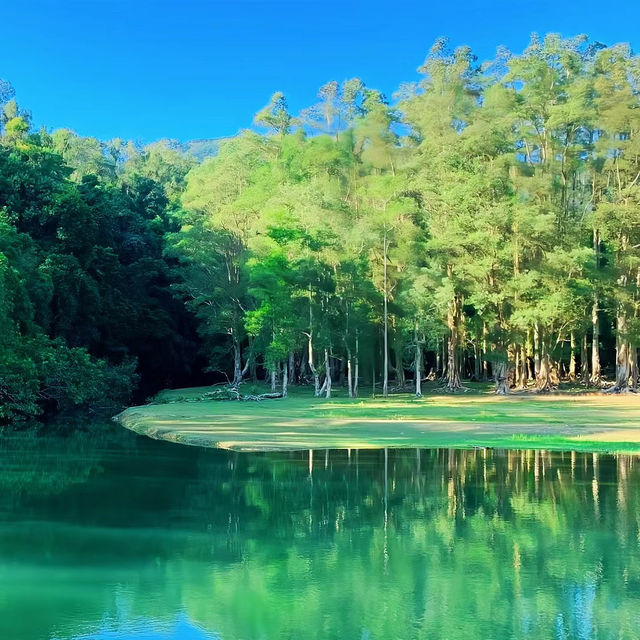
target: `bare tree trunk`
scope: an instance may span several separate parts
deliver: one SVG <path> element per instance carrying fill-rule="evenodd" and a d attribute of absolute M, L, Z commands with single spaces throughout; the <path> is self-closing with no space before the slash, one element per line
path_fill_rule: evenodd
<path fill-rule="evenodd" d="M 536 384 L 538 392 L 549 392 L 551 389 L 551 377 L 550 362 L 548 350 L 548 336 L 538 326 L 538 339 L 540 352 L 540 362 L 539 367 L 536 372 Z"/>
<path fill-rule="evenodd" d="M 576 379 L 576 349 L 577 349 L 575 336 L 575 332 L 572 330 L 570 333 L 570 352 L 569 375 L 569 380 L 574 383 Z"/>
<path fill-rule="evenodd" d="M 436 352 L 435 350 L 436 356 L 436 377 L 438 377 L 440 373 L 441 369 L 441 354 L 440 339 L 438 339 L 436 345 Z"/>
<path fill-rule="evenodd" d="M 592 351 L 591 374 L 590 382 L 594 385 L 599 386 L 601 382 L 601 370 L 599 346 L 600 333 L 599 316 L 599 304 L 598 293 L 594 292 L 592 311 L 592 328 L 593 332 L 592 341 Z M 595 264 L 596 272 L 600 267 L 600 248 L 601 243 L 599 229 L 593 228 L 593 247 L 595 259 Z"/>
<path fill-rule="evenodd" d="M 355 361 L 354 384 L 354 397 L 358 397 L 359 372 L 359 334 L 358 329 L 356 329 L 355 346 Z"/>
<path fill-rule="evenodd" d="M 586 329 L 582 336 L 581 349 L 581 375 L 580 373 L 582 384 L 589 386 L 590 381 L 590 377 L 589 366 L 587 334 Z"/>
<path fill-rule="evenodd" d="M 289 354 L 289 382 L 292 384 L 296 384 L 295 360 L 294 353 L 292 349 Z"/>
<path fill-rule="evenodd" d="M 286 398 L 288 394 L 289 370 L 289 368 L 286 361 L 282 364 L 283 368 L 282 383 L 282 398 Z"/>
<path fill-rule="evenodd" d="M 276 391 L 276 374 L 275 365 L 274 365 L 270 372 L 271 386 L 271 391 L 274 392 Z"/>
<path fill-rule="evenodd" d="M 624 309 L 619 309 L 617 318 L 616 353 L 616 382 L 612 390 L 619 393 L 629 391 L 629 382 L 631 375 L 630 346 L 628 336 L 628 325 L 626 313 Z"/>
<path fill-rule="evenodd" d="M 523 344 L 519 346 L 520 352 L 520 370 L 519 368 L 517 387 L 518 389 L 522 389 L 526 388 L 527 382 L 528 366 L 528 362 L 526 346 Z"/>
<path fill-rule="evenodd" d="M 252 358 L 250 362 L 250 368 L 251 378 L 254 383 L 257 382 L 258 377 L 257 374 L 257 364 L 255 358 Z"/>
<path fill-rule="evenodd" d="M 324 351 L 325 359 L 325 377 L 326 389 L 325 387 L 326 398 L 331 398 L 331 387 L 332 383 L 331 372 L 331 366 L 330 361 L 329 352 L 326 347 Z"/>
<path fill-rule="evenodd" d="M 450 391 L 456 391 L 462 387 L 460 379 L 458 349 L 458 319 L 459 309 L 458 311 L 459 301 L 455 297 L 449 304 L 448 309 L 447 324 L 449 331 L 449 337 L 447 355 L 447 389 Z"/>
<path fill-rule="evenodd" d="M 312 373 L 314 381 L 314 393 L 315 397 L 319 397 L 321 392 L 320 387 L 319 377 L 316 369 L 314 365 L 313 356 L 312 334 L 313 333 L 309 332 L 308 337 L 308 362 L 309 368 Z"/>
<path fill-rule="evenodd" d="M 414 330 L 415 350 L 415 394 L 417 398 L 422 396 L 421 388 L 422 368 L 422 345 L 418 336 L 418 326 L 416 321 Z"/>
<path fill-rule="evenodd" d="M 247 357 L 246 361 L 241 373 L 241 381 L 246 376 L 248 372 L 254 368 L 253 345 L 251 338 L 249 338 L 249 353 Z"/>
<path fill-rule="evenodd" d="M 236 332 L 232 330 L 233 355 L 234 359 L 234 369 L 232 385 L 233 387 L 237 387 L 241 383 L 242 379 L 242 372 L 241 351 L 240 344 Z"/>
<path fill-rule="evenodd" d="M 384 345 L 383 362 L 383 397 L 387 397 L 388 393 L 388 370 L 389 366 L 388 359 L 388 299 L 387 276 L 387 231 L 385 223 L 383 241 L 383 276 L 384 298 L 384 336 L 383 341 Z"/>
<path fill-rule="evenodd" d="M 319 397 L 321 393 L 318 373 L 314 365 L 313 356 L 313 325 L 314 327 L 313 318 L 312 295 L 311 285 L 309 285 L 308 297 L 309 305 L 309 331 L 307 335 L 308 337 L 308 364 L 314 380 L 314 391 L 315 397 Z"/>
<path fill-rule="evenodd" d="M 351 351 L 347 346 L 347 373 L 348 395 L 350 399 L 354 397 L 353 385 L 352 368 L 352 358 Z"/>
<path fill-rule="evenodd" d="M 534 360 L 534 376 L 537 381 L 540 369 L 541 365 L 540 344 L 540 328 L 537 322 L 534 326 L 533 338 Z"/>
<path fill-rule="evenodd" d="M 515 389 L 523 389 L 526 385 L 526 353 L 524 345 L 518 344 L 514 344 L 515 360 L 514 383 Z"/>
<path fill-rule="evenodd" d="M 474 372 L 473 374 L 475 382 L 480 380 L 480 350 L 477 339 L 473 341 L 474 357 Z"/>
<path fill-rule="evenodd" d="M 483 353 L 482 372 L 483 370 L 482 377 L 482 381 L 487 381 L 489 376 L 488 375 L 488 371 L 487 350 L 487 340 L 488 330 L 485 323 L 483 326 L 483 344 L 482 349 Z"/>
<path fill-rule="evenodd" d="M 594 295 L 594 301 L 592 307 L 592 328 L 593 330 L 591 360 L 591 376 L 590 380 L 592 384 L 599 385 L 601 380 L 601 371 L 599 347 L 599 304 L 597 295 Z"/>
<path fill-rule="evenodd" d="M 496 395 L 507 395 L 509 392 L 509 388 L 507 382 L 507 362 L 504 361 L 494 362 L 495 391 Z"/>

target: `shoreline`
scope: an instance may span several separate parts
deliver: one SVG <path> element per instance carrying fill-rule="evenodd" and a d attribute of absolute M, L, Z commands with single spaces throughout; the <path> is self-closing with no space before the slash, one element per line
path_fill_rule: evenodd
<path fill-rule="evenodd" d="M 164 392 L 163 403 L 128 408 L 113 419 L 122 426 L 141 435 L 178 444 L 242 451 L 284 451 L 314 449 L 363 449 L 393 447 L 410 448 L 490 448 L 566 450 L 640 454 L 640 398 L 634 394 L 616 396 L 600 394 L 513 395 L 505 398 L 481 393 L 470 393 L 452 396 L 430 394 L 418 399 L 409 394 L 398 394 L 386 398 L 336 398 L 327 400 L 294 393 L 290 398 L 257 402 L 217 401 L 196 401 L 187 397 L 199 390 L 182 390 Z"/>

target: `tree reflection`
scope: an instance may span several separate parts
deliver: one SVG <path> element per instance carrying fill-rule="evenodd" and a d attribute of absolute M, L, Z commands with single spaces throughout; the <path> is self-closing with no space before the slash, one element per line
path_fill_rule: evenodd
<path fill-rule="evenodd" d="M 104 638 L 134 638 L 132 623 L 142 620 L 171 625 L 181 611 L 188 623 L 222 638 L 468 638 L 635 638 L 640 627 L 640 461 L 637 457 L 538 451 L 463 450 L 358 450 L 245 454 L 187 448 L 135 438 L 122 443 L 97 446 L 84 472 L 68 459 L 70 474 L 77 479 L 49 494 L 38 484 L 16 497 L 0 533 L 0 634 L 20 638 L 73 637 L 90 629 L 116 634 Z M 35 468 L 26 460 L 16 466 L 24 469 L 25 485 L 31 485 Z M 17 618 L 22 601 L 38 614 Z M 36 518 L 38 528 L 25 525 Z"/>

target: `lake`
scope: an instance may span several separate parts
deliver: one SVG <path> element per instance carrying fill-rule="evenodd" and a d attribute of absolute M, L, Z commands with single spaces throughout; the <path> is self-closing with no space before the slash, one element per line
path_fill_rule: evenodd
<path fill-rule="evenodd" d="M 640 635 L 640 457 L 534 451 L 415 449 L 361 450 L 322 450 L 280 453 L 238 453 L 152 441 L 111 424 L 90 426 L 90 431 L 69 437 L 3 436 L 0 440 L 0 638 L 8 640 L 81 640 L 470 639 L 637 639 Z"/>

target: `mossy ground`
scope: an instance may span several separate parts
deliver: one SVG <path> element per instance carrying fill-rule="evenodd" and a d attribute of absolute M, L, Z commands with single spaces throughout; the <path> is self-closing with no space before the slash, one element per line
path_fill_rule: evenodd
<path fill-rule="evenodd" d="M 274 450 L 328 448 L 431 447 L 469 448 L 473 447 L 532 448 L 640 453 L 640 397 L 630 394 L 621 396 L 571 393 L 544 395 L 529 393 L 500 397 L 492 395 L 488 386 L 477 385 L 466 393 L 453 395 L 444 394 L 433 384 L 420 400 L 408 394 L 350 399 L 340 392 L 332 399 L 314 398 L 308 388 L 293 389 L 289 398 L 256 402 L 213 401 L 194 401 L 207 389 L 199 388 L 164 391 L 157 395 L 152 404 L 128 409 L 118 416 L 118 421 L 131 430 L 155 438 L 192 445 L 240 450 Z"/>

